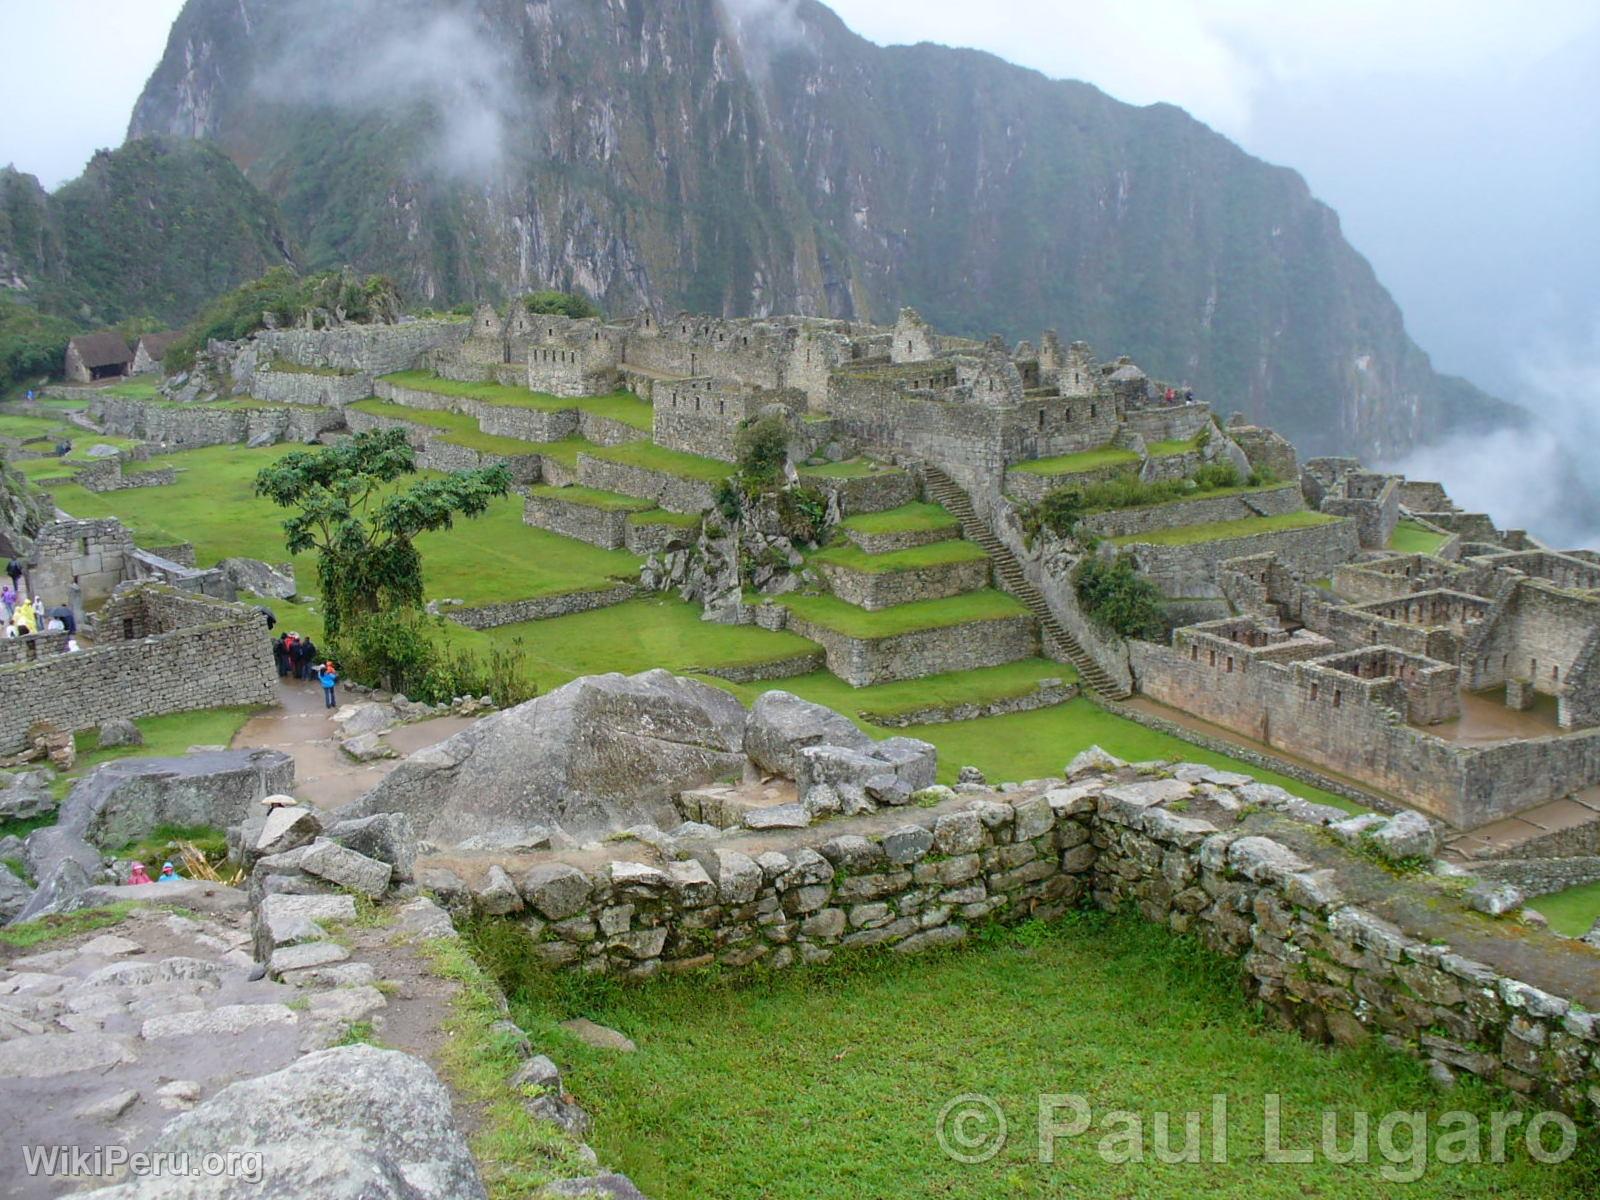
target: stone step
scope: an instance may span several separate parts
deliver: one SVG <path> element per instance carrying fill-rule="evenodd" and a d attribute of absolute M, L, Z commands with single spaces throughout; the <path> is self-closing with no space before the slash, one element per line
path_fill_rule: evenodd
<path fill-rule="evenodd" d="M 967 494 L 939 468 L 928 466 L 925 471 L 929 494 L 960 521 L 965 536 L 983 549 L 991 558 L 996 578 L 1004 590 L 1016 597 L 1038 618 L 1045 643 L 1073 664 L 1085 684 L 1098 694 L 1113 699 L 1125 699 L 1130 694 L 1115 682 L 1076 641 L 1054 615 L 1038 589 L 1032 585 L 1010 551 L 977 515 Z"/>

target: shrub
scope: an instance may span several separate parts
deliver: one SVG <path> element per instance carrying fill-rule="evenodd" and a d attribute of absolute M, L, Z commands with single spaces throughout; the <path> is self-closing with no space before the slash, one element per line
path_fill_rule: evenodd
<path fill-rule="evenodd" d="M 820 544 L 828 534 L 828 499 L 825 493 L 816 488 L 797 486 L 779 492 L 779 507 L 780 523 L 783 534 L 794 542 L 813 545 Z"/>
<path fill-rule="evenodd" d="M 740 428 L 735 437 L 735 454 L 740 473 L 750 480 L 762 483 L 769 483 L 779 478 L 787 458 L 788 431 L 783 421 L 775 416 L 762 416 L 749 421 Z"/>
<path fill-rule="evenodd" d="M 547 290 L 530 294 L 523 299 L 528 312 L 541 315 L 558 315 L 576 319 L 597 318 L 603 315 L 598 307 L 581 295 L 552 290 Z"/>
<path fill-rule="evenodd" d="M 1084 559 L 1074 573 L 1074 585 L 1079 601 L 1092 619 L 1123 637 L 1153 640 L 1160 638 L 1165 630 L 1160 593 L 1154 586 L 1135 572 L 1131 560 L 1124 557 L 1110 559 L 1092 556 Z"/>
<path fill-rule="evenodd" d="M 1051 490 L 1024 514 L 1025 531 L 1031 536 L 1043 529 L 1061 537 L 1071 536 L 1078 521 L 1086 513 L 1086 502 L 1084 490 L 1078 487 L 1068 486 Z"/>
<path fill-rule="evenodd" d="M 459 695 L 489 695 L 500 708 L 518 704 L 538 694 L 527 671 L 527 654 L 519 638 L 510 647 L 494 646 L 484 658 L 445 646 L 443 620 L 412 609 L 388 609 L 352 621 L 340 632 L 333 647 L 333 656 L 345 677 L 432 704 L 447 703 Z"/>
<path fill-rule="evenodd" d="M 1194 475 L 1195 487 L 1201 491 L 1217 490 L 1238 487 L 1241 482 L 1240 474 L 1233 463 L 1225 460 L 1218 460 L 1201 466 Z"/>

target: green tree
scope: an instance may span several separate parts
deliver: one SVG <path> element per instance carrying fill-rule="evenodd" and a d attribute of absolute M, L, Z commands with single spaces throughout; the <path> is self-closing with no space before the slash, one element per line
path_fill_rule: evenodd
<path fill-rule="evenodd" d="M 780 476 L 787 458 L 788 442 L 788 431 L 783 421 L 777 416 L 769 415 L 756 418 L 742 425 L 735 434 L 735 455 L 741 474 L 755 483 L 766 484 L 776 481 Z"/>
<path fill-rule="evenodd" d="M 390 486 L 417 471 L 414 452 L 403 430 L 389 429 L 359 434 L 330 448 L 290 453 L 256 475 L 255 491 L 282 507 L 297 510 L 283 525 L 290 554 L 316 551 L 327 634 L 335 637 L 344 621 L 386 609 L 420 607 L 423 599 L 422 563 L 413 540 L 422 533 L 451 527 L 456 517 L 476 517 L 510 491 L 511 477 L 503 466 L 459 471 L 397 489 Z"/>
<path fill-rule="evenodd" d="M 601 309 L 579 294 L 548 290 L 530 294 L 523 299 L 529 313 L 544 315 L 558 315 L 578 319 L 602 317 Z"/>
<path fill-rule="evenodd" d="M 1158 639 L 1166 631 L 1160 592 L 1152 583 L 1137 574 L 1129 558 L 1106 559 L 1090 555 L 1080 563 L 1074 575 L 1075 591 L 1089 617 L 1125 638 Z"/>

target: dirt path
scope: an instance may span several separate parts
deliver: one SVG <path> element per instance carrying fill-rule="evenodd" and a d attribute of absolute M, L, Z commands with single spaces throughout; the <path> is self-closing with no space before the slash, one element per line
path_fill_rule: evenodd
<path fill-rule="evenodd" d="M 320 685 L 288 678 L 278 681 L 279 707 L 249 720 L 231 742 L 233 748 L 271 748 L 289 753 L 296 761 L 296 797 L 323 810 L 336 809 L 362 796 L 399 763 L 399 758 L 359 764 L 341 752 L 335 737 L 338 727 L 332 719 L 334 710 L 325 708 Z M 471 724 L 470 718 L 443 717 L 400 727 L 384 738 L 402 756 L 443 741 Z"/>

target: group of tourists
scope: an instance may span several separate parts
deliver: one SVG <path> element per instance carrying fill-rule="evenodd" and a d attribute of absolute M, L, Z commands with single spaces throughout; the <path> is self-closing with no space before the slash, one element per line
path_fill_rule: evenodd
<path fill-rule="evenodd" d="M 1170 386 L 1165 389 L 1164 396 L 1165 404 L 1172 405 L 1178 403 L 1180 399 L 1187 404 L 1192 404 L 1194 400 L 1194 393 L 1192 388 L 1185 386 L 1181 392 L 1177 389 Z"/>
<path fill-rule="evenodd" d="M 337 708 L 336 690 L 339 674 L 332 660 L 318 662 L 319 649 L 310 637 L 293 631 L 288 631 L 271 640 L 271 645 L 276 668 L 280 678 L 291 675 L 298 680 L 316 680 L 322 686 L 326 708 Z"/>
<path fill-rule="evenodd" d="M 128 885 L 135 885 L 155 883 L 169 883 L 181 881 L 182 877 L 177 874 L 174 865 L 171 861 L 163 862 L 160 874 L 154 881 L 148 874 L 145 865 L 139 861 L 131 864 Z"/>
<path fill-rule="evenodd" d="M 21 591 L 22 566 L 14 558 L 7 563 L 6 574 L 10 580 L 10 584 L 0 585 L 0 615 L 3 615 L 4 638 L 26 637 L 38 633 L 64 633 L 68 635 L 64 650 L 74 652 L 80 649 L 76 639 L 76 620 L 70 607 L 62 606 L 48 610 L 41 596 L 27 597 Z"/>

